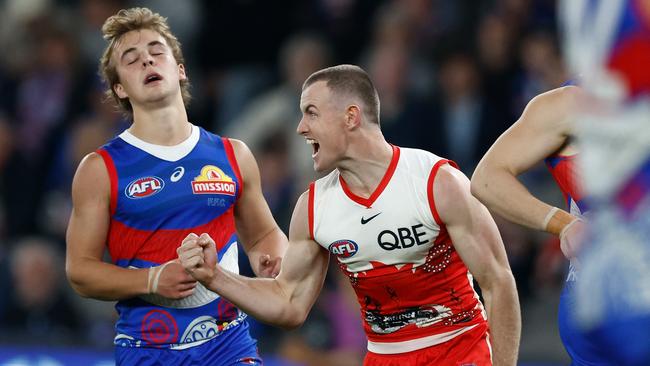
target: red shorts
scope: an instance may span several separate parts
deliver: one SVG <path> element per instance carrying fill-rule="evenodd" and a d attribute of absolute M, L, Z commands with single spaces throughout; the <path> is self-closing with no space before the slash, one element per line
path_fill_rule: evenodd
<path fill-rule="evenodd" d="M 380 354 L 368 352 L 364 361 L 364 366 L 418 366 L 422 365 L 451 366 L 492 366 L 491 351 L 488 342 L 487 325 L 478 325 L 473 329 L 464 333 L 449 341 L 422 349 L 410 352 L 397 354 Z"/>

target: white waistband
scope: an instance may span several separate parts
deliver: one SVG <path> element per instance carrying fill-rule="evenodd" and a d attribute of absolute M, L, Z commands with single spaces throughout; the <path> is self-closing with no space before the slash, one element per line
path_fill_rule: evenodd
<path fill-rule="evenodd" d="M 368 351 L 379 354 L 393 354 L 409 352 L 421 349 L 446 342 L 476 327 L 479 324 L 476 324 L 471 326 L 444 333 L 424 337 L 406 341 L 398 342 L 378 342 L 368 341 Z"/>

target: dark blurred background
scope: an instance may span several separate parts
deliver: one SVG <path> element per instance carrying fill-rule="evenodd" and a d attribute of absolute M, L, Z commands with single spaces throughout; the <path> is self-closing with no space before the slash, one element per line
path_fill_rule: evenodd
<path fill-rule="evenodd" d="M 0 265 L 0 365 L 18 361 L 23 365 L 87 364 L 111 364 L 115 315 L 112 303 L 83 299 L 71 291 L 64 277 L 65 231 L 71 207 L 70 196 L 71 179 L 80 160 L 130 125 L 111 103 L 103 103 L 103 86 L 97 75 L 98 60 L 105 46 L 100 29 L 105 19 L 123 7 L 146 6 L 167 17 L 173 31 L 182 42 L 194 98 L 188 110 L 191 122 L 219 134 L 244 140 L 253 150 L 260 166 L 264 193 L 281 227 L 286 230 L 296 198 L 314 178 L 309 147 L 294 132 L 301 115 L 298 106 L 301 82 L 314 70 L 340 63 L 359 64 L 371 74 L 381 97 L 381 124 L 388 141 L 401 146 L 422 148 L 452 159 L 469 175 L 494 139 L 518 118 L 526 103 L 537 94 L 559 86 L 568 78 L 558 47 L 555 0 L 292 0 L 270 1 L 237 0 L 219 1 L 197 0 L 120 1 L 114 0 L 0 0 Z M 554 238 L 506 223 L 496 216 L 518 285 L 524 321 L 520 359 L 522 365 L 560 365 L 569 363 L 556 331 L 558 294 L 567 265 Z M 366 346 L 355 298 L 336 270 L 332 270 L 306 325 L 289 333 L 252 322 L 263 355 L 274 365 L 359 365 Z M 541 165 L 523 176 L 524 183 L 543 200 L 562 207 L 561 195 Z M 247 264 L 242 260 L 242 272 L 247 273 Z"/>

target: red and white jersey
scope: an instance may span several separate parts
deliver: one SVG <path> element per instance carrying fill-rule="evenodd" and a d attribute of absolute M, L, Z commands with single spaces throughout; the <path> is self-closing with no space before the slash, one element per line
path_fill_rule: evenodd
<path fill-rule="evenodd" d="M 480 324 L 486 324 L 485 311 L 472 286 L 472 277 L 457 253 L 435 207 L 433 184 L 439 167 L 451 162 L 425 151 L 394 146 L 392 160 L 381 182 L 369 198 L 362 198 L 351 192 L 337 170 L 311 184 L 309 192 L 309 225 L 312 238 L 336 257 L 342 272 L 348 276 L 357 295 L 370 352 L 389 354 L 408 352 L 438 344 L 456 337 Z"/>

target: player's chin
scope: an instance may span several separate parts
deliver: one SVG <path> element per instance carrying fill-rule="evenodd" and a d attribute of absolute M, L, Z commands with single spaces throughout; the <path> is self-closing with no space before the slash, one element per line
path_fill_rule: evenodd
<path fill-rule="evenodd" d="M 330 171 L 333 167 L 333 165 L 320 159 L 314 159 L 314 163 L 313 166 L 315 171 L 319 173 Z"/>

